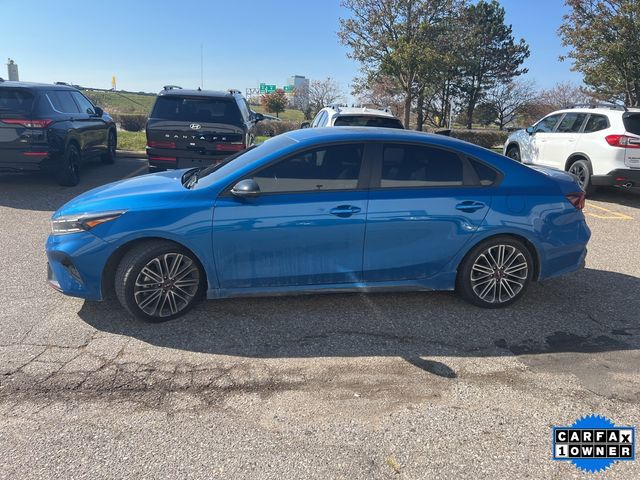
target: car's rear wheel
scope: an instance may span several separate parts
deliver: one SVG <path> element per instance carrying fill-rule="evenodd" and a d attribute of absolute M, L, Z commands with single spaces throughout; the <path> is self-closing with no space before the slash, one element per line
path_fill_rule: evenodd
<path fill-rule="evenodd" d="M 520 150 L 518 146 L 511 146 L 507 149 L 506 156 L 516 161 L 521 162 L 521 155 Z"/>
<path fill-rule="evenodd" d="M 591 194 L 595 191 L 595 187 L 591 184 L 591 166 L 588 160 L 580 159 L 573 162 L 569 167 L 568 172 L 573 174 L 576 178 L 579 185 L 587 194 Z"/>
<path fill-rule="evenodd" d="M 125 309 L 138 319 L 149 322 L 162 322 L 178 317 L 189 311 L 201 296 L 205 277 L 200 265 L 193 254 L 174 243 L 165 241 L 151 241 L 134 247 L 123 257 L 116 271 L 114 280 L 116 296 Z"/>
<path fill-rule="evenodd" d="M 101 159 L 104 164 L 114 164 L 116 157 L 116 152 L 117 144 L 116 135 L 114 131 L 110 130 L 108 134 L 107 147 L 107 152 L 103 155 Z"/>
<path fill-rule="evenodd" d="M 63 156 L 60 168 L 57 173 L 57 180 L 60 185 L 65 186 L 77 186 L 80 180 L 80 163 L 81 161 L 80 152 L 77 146 L 73 142 L 67 146 L 67 147 Z"/>
<path fill-rule="evenodd" d="M 458 271 L 457 289 L 467 301 L 484 308 L 498 308 L 506 306 L 516 301 L 526 290 L 532 278 L 534 269 L 533 258 L 527 247 L 520 241 L 511 237 L 496 237 L 482 242 L 471 251 L 464 259 Z"/>

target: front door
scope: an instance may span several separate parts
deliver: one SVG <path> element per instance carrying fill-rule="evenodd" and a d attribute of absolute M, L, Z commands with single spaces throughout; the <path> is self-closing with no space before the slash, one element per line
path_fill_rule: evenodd
<path fill-rule="evenodd" d="M 563 114 L 555 114 L 546 117 L 536 124 L 534 132 L 531 139 L 532 148 L 531 157 L 531 163 L 535 164 L 552 166 L 552 163 L 549 159 L 553 157 L 553 149 L 555 133 L 554 132 Z"/>
<path fill-rule="evenodd" d="M 474 235 L 488 212 L 492 199 L 490 187 L 497 174 L 489 167 L 481 163 L 477 170 L 473 163 L 480 163 L 463 157 L 454 152 L 426 145 L 411 145 L 387 144 L 382 147 L 382 168 L 374 171 L 379 173 L 379 180 L 374 177 L 374 185 L 370 193 L 363 267 L 364 281 L 369 282 L 393 282 L 428 278 L 440 272 Z"/>
<path fill-rule="evenodd" d="M 343 144 L 317 148 L 296 153 L 274 163 L 244 178 L 254 178 L 262 193 L 254 198 L 237 198 L 225 191 L 216 201 L 213 223 L 213 247 L 220 288 L 254 288 L 340 284 L 360 282 L 362 278 L 362 257 L 367 209 L 366 169 L 362 168 L 365 156 L 364 144 Z"/>

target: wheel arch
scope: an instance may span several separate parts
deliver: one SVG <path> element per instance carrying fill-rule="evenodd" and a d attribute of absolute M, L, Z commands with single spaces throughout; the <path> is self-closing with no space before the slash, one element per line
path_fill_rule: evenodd
<path fill-rule="evenodd" d="M 521 150 L 520 144 L 517 141 L 513 140 L 507 144 L 505 151 L 506 154 L 510 149 L 514 148 L 518 148 L 516 149 Z"/>
<path fill-rule="evenodd" d="M 132 248 L 143 243 L 156 241 L 173 243 L 190 253 L 198 263 L 201 270 L 204 274 L 207 288 L 209 287 L 209 275 L 201 258 L 190 248 L 183 243 L 170 238 L 158 236 L 151 236 L 149 237 L 141 237 L 130 240 L 121 245 L 115 250 L 111 254 L 107 260 L 101 274 L 101 292 L 104 299 L 110 299 L 115 298 L 114 283 L 115 272 L 122 259 Z"/>
<path fill-rule="evenodd" d="M 541 268 L 539 252 L 532 241 L 525 236 L 515 233 L 506 233 L 502 232 L 489 235 L 478 240 L 469 245 L 465 253 L 461 258 L 456 268 L 456 277 L 459 273 L 459 270 L 472 251 L 480 244 L 489 240 L 500 237 L 510 237 L 523 243 L 533 258 L 534 269 L 531 281 L 537 281 L 539 277 Z"/>
<path fill-rule="evenodd" d="M 569 156 L 565 163 L 564 171 L 568 171 L 572 164 L 579 160 L 586 160 L 588 164 L 591 176 L 593 173 L 593 169 L 591 161 L 588 155 L 582 152 L 575 152 Z"/>

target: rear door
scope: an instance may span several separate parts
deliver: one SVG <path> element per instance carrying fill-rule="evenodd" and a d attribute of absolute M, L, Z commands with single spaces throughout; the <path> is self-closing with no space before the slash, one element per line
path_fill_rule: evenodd
<path fill-rule="evenodd" d="M 36 100 L 35 94 L 26 89 L 7 87 L 0 87 L 0 164 L 9 164 L 20 163 L 25 160 L 25 154 L 29 149 L 33 133 L 32 129 L 28 127 L 29 123 L 24 121 L 30 119 L 33 112 Z"/>
<path fill-rule="evenodd" d="M 389 144 L 379 145 L 378 165 L 374 170 L 373 186 L 370 192 L 363 266 L 364 282 L 393 282 L 429 278 L 440 272 L 474 235 L 488 212 L 492 201 L 491 186 L 498 176 L 490 167 L 476 161 L 468 159 L 454 151 L 424 144 Z M 473 162 L 481 166 L 476 171 Z"/>
<path fill-rule="evenodd" d="M 626 148 L 625 149 L 625 165 L 630 168 L 640 168 L 640 112 L 625 112 L 623 115 L 623 120 L 626 132 L 629 137 L 634 137 L 629 140 Z"/>

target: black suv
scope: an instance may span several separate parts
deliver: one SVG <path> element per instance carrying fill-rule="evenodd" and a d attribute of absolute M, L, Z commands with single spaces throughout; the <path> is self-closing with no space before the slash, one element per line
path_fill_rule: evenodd
<path fill-rule="evenodd" d="M 100 108 L 93 105 L 80 91 L 70 86 L 57 84 L 53 85 L 0 80 L 0 172 L 25 172 L 43 170 L 54 174 L 61 185 L 70 186 L 79 184 L 79 167 L 84 161 L 94 157 L 100 157 L 104 163 L 113 163 L 116 155 L 116 127 L 113 119 Z"/>
<path fill-rule="evenodd" d="M 253 145 L 255 138 L 255 124 L 264 119 L 263 115 L 252 111 L 238 90 L 225 92 L 198 90 L 188 90 L 175 86 L 166 86 L 158 95 L 146 126 L 147 150 L 150 172 L 179 168 L 200 167 L 218 163 L 228 156 Z"/>

